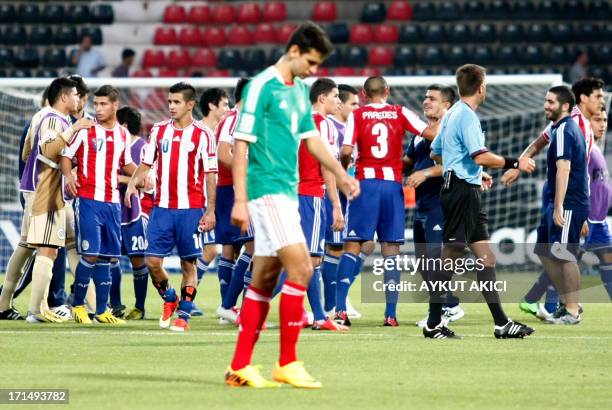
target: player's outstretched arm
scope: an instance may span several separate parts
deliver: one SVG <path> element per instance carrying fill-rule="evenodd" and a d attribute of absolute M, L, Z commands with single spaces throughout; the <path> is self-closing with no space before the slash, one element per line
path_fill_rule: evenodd
<path fill-rule="evenodd" d="M 570 161 L 565 159 L 560 159 L 555 162 L 557 169 L 556 176 L 556 186 L 554 202 L 553 220 L 556 225 L 561 227 L 565 225 L 565 220 L 563 216 L 563 204 L 567 190 L 571 165 Z"/>
<path fill-rule="evenodd" d="M 133 173 L 132 177 L 127 186 L 124 202 L 129 209 L 131 206 L 131 195 L 139 195 L 138 187 L 143 186 L 144 180 L 147 176 L 151 168 L 149 165 L 142 163 L 136 169 Z"/>
<path fill-rule="evenodd" d="M 532 158 L 523 157 L 519 158 L 505 157 L 487 151 L 487 152 L 480 153 L 472 157 L 475 163 L 484 167 L 499 169 L 517 169 L 530 174 L 535 168 L 535 162 Z"/>
<path fill-rule="evenodd" d="M 319 163 L 333 173 L 336 178 L 336 182 L 339 189 L 349 198 L 353 198 L 359 195 L 360 189 L 358 181 L 348 175 L 342 166 L 337 160 L 333 158 L 328 149 L 318 137 L 312 137 L 305 140 L 309 151 Z"/>
<path fill-rule="evenodd" d="M 530 158 L 534 158 L 542 149 L 548 145 L 548 140 L 543 132 L 539 137 L 532 141 L 528 146 L 521 154 L 519 158 L 525 157 Z M 508 186 L 515 182 L 520 176 L 520 171 L 516 169 L 510 169 L 505 172 L 501 179 L 502 185 Z"/>
<path fill-rule="evenodd" d="M 428 179 L 434 177 L 441 177 L 443 172 L 442 171 L 442 165 L 435 165 L 424 170 L 415 171 L 407 178 L 406 185 L 410 187 L 416 188 Z"/>
<path fill-rule="evenodd" d="M 232 164 L 232 173 L 234 185 L 235 200 L 231 215 L 232 224 L 240 227 L 241 231 L 248 231 L 249 217 L 247 203 L 247 160 L 248 142 L 246 141 L 237 139 L 234 144 L 234 150 Z"/>
<path fill-rule="evenodd" d="M 232 144 L 224 141 L 219 141 L 217 148 L 217 153 L 218 161 L 224 166 L 228 169 L 232 169 L 232 163 L 233 159 L 232 156 Z"/>

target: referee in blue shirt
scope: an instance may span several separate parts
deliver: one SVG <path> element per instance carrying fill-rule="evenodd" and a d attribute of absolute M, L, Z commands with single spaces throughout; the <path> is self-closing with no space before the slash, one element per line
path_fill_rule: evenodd
<path fill-rule="evenodd" d="M 477 279 L 480 284 L 491 284 L 496 280 L 495 267 L 495 255 L 488 244 L 489 237 L 487 225 L 487 217 L 482 208 L 480 195 L 482 190 L 490 189 L 492 178 L 482 170 L 483 166 L 491 168 L 517 169 L 529 173 L 535 169 L 535 163 L 532 159 L 503 157 L 489 152 L 485 145 L 485 137 L 475 110 L 484 102 L 486 95 L 485 68 L 470 63 L 458 68 L 456 72 L 456 80 L 460 99 L 447 113 L 442 120 L 439 133 L 433 142 L 431 157 L 444 167 L 444 180 L 441 193 L 441 202 L 444 218 L 443 243 L 443 259 L 456 259 L 462 256 L 466 245 L 482 263 L 483 269 L 477 269 Z M 499 295 L 493 288 L 483 288 L 482 292 L 495 322 L 494 334 L 496 338 L 521 338 L 532 333 L 533 329 L 508 319 L 502 308 Z M 431 291 L 428 323 L 423 329 L 424 337 L 437 339 L 458 337 L 441 322 L 441 291 Z M 450 280 L 453 270 L 433 272 L 431 282 Z"/>

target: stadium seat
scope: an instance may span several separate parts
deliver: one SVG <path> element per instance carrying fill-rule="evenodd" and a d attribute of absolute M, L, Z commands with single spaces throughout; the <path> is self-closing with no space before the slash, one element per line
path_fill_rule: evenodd
<path fill-rule="evenodd" d="M 554 45 L 548 49 L 547 63 L 551 64 L 566 64 L 571 62 L 570 54 L 563 45 Z"/>
<path fill-rule="evenodd" d="M 377 67 L 365 67 L 358 70 L 358 75 L 363 77 L 380 76 L 381 74 L 381 69 Z"/>
<path fill-rule="evenodd" d="M 594 63 L 603 64 L 612 64 L 612 48 L 607 44 L 603 44 L 593 48 L 589 54 L 593 56 L 592 59 Z"/>
<path fill-rule="evenodd" d="M 238 23 L 243 24 L 253 24 L 258 23 L 261 19 L 261 11 L 258 3 L 249 2 L 251 3 L 243 3 L 238 6 L 237 15 L 237 19 Z"/>
<path fill-rule="evenodd" d="M 38 50 L 34 47 L 24 47 L 19 49 L 18 49 L 14 62 L 15 66 L 19 68 L 33 68 L 38 66 L 40 61 L 39 56 Z"/>
<path fill-rule="evenodd" d="M 346 43 L 350 40 L 350 35 L 347 23 L 343 22 L 337 23 L 332 23 L 327 26 L 327 32 L 333 44 L 339 44 Z"/>
<path fill-rule="evenodd" d="M 18 69 L 11 70 L 9 75 L 10 77 L 19 78 L 28 78 L 32 77 L 32 74 L 30 70 L 17 68 Z"/>
<path fill-rule="evenodd" d="M 0 78 L 4 78 L 7 77 L 7 72 L 5 70 L 1 70 L 0 68 Z"/>
<path fill-rule="evenodd" d="M 475 30 L 474 29 L 473 35 L 474 41 L 481 42 L 485 42 L 489 43 L 495 41 L 496 35 L 496 31 L 494 26 L 485 22 L 484 24 L 479 24 Z"/>
<path fill-rule="evenodd" d="M 599 37 L 599 27 L 596 25 L 589 22 L 584 22 L 575 26 L 574 39 L 582 41 L 587 42 L 597 41 Z M 610 37 L 606 37 L 604 36 L 600 38 L 612 38 Z"/>
<path fill-rule="evenodd" d="M 176 50 L 171 50 L 168 54 L 166 60 L 166 67 L 173 69 L 181 69 L 188 68 L 191 63 L 191 57 L 189 53 L 186 49 L 180 49 Z"/>
<path fill-rule="evenodd" d="M 165 56 L 163 50 L 146 49 L 144 52 L 142 60 L 142 68 L 144 69 L 165 66 Z"/>
<path fill-rule="evenodd" d="M 64 23 L 64 9 L 63 5 L 59 4 L 48 4 L 43 8 L 42 17 L 43 21 L 48 24 L 60 24 Z"/>
<path fill-rule="evenodd" d="M 459 66 L 468 63 L 470 60 L 468 53 L 465 47 L 456 45 L 451 47 L 447 53 L 447 57 L 448 63 L 454 66 Z"/>
<path fill-rule="evenodd" d="M 517 58 L 516 53 L 514 46 L 506 45 L 501 47 L 497 48 L 497 50 L 495 58 L 498 64 L 504 65 L 508 65 L 515 64 Z"/>
<path fill-rule="evenodd" d="M 435 20 L 435 8 L 433 4 L 426 1 L 419 1 L 414 4 L 413 9 L 413 20 L 418 21 L 428 21 Z"/>
<path fill-rule="evenodd" d="M 0 67 L 10 67 L 13 65 L 14 59 L 14 53 L 12 49 L 10 48 L 0 48 Z"/>
<path fill-rule="evenodd" d="M 403 68 L 417 64 L 417 53 L 414 47 L 408 46 L 400 46 L 396 48 L 394 55 L 394 59 L 393 63 L 395 67 L 399 68 Z"/>
<path fill-rule="evenodd" d="M 187 22 L 191 24 L 204 25 L 210 23 L 211 19 L 210 13 L 210 9 L 208 5 L 193 5 L 187 14 Z"/>
<path fill-rule="evenodd" d="M 111 25 L 114 21 L 114 12 L 112 6 L 108 4 L 95 4 L 91 6 L 90 15 L 90 19 L 92 23 L 97 24 Z"/>
<path fill-rule="evenodd" d="M 391 68 L 384 68 L 383 71 L 382 75 L 386 77 L 389 76 L 402 76 L 406 75 L 405 70 L 401 68 L 389 67 Z"/>
<path fill-rule="evenodd" d="M 197 27 L 191 26 L 186 27 L 182 27 L 180 31 L 178 37 L 178 43 L 183 46 L 187 46 L 194 47 L 202 45 L 203 40 L 201 31 Z"/>
<path fill-rule="evenodd" d="M 253 33 L 248 27 L 244 26 L 233 26 L 228 31 L 226 40 L 228 45 L 238 46 L 242 46 L 249 45 L 253 44 Z"/>
<path fill-rule="evenodd" d="M 388 8 L 387 15 L 387 19 L 393 21 L 407 21 L 412 20 L 413 16 L 413 10 L 411 6 L 408 1 L 399 0 L 395 0 L 391 2 Z"/>
<path fill-rule="evenodd" d="M 512 14 L 508 3 L 507 3 L 502 0 L 494 0 L 490 3 L 488 13 L 489 19 L 506 20 L 510 18 Z"/>
<path fill-rule="evenodd" d="M 17 10 L 17 17 L 19 22 L 24 23 L 36 23 L 40 22 L 40 12 L 38 6 L 39 5 L 28 3 L 24 4 L 20 4 Z"/>
<path fill-rule="evenodd" d="M 550 25 L 550 40 L 554 43 L 565 43 L 571 41 L 573 37 L 573 31 L 571 25 L 563 22 L 556 22 Z"/>
<path fill-rule="evenodd" d="M 34 25 L 31 29 L 28 38 L 28 43 L 32 45 L 48 45 L 52 44 L 53 38 L 53 33 L 51 27 L 46 25 Z"/>
<path fill-rule="evenodd" d="M 215 6 L 212 10 L 211 15 L 213 22 L 218 24 L 222 24 L 227 25 L 235 22 L 236 14 L 234 7 L 232 5 L 224 4 L 220 4 Z"/>
<path fill-rule="evenodd" d="M 393 49 L 388 47 L 375 46 L 370 49 L 368 56 L 368 65 L 373 66 L 389 66 L 393 64 L 394 57 L 393 53 Z"/>
<path fill-rule="evenodd" d="M 355 44 L 367 44 L 371 43 L 373 39 L 373 34 L 371 25 L 361 24 L 355 24 L 351 27 L 350 36 L 350 43 Z"/>
<path fill-rule="evenodd" d="M 270 65 L 275 64 L 280 58 L 284 53 L 284 50 L 281 48 L 272 48 L 268 54 L 267 61 L 269 66 Z"/>
<path fill-rule="evenodd" d="M 16 21 L 16 11 L 14 5 L 9 3 L 4 3 L 0 4 L 0 23 L 12 23 Z"/>
<path fill-rule="evenodd" d="M 417 25 L 409 24 L 407 25 L 403 25 L 400 30 L 399 39 L 399 43 L 417 43 L 421 42 L 421 27 Z"/>
<path fill-rule="evenodd" d="M 374 25 L 374 42 L 379 43 L 389 43 L 394 44 L 398 42 L 399 38 L 399 29 L 397 25 L 385 24 Z"/>
<path fill-rule="evenodd" d="M 27 37 L 26 29 L 22 26 L 16 25 L 7 26 L 2 34 L 2 43 L 9 45 L 22 45 L 26 43 Z"/>
<path fill-rule="evenodd" d="M 160 68 L 158 72 L 158 77 L 167 77 L 165 78 L 172 77 L 178 77 L 179 73 L 178 69 L 174 68 Z"/>
<path fill-rule="evenodd" d="M 264 49 L 260 48 L 252 47 L 246 50 L 245 50 L 242 56 L 244 68 L 248 70 L 255 71 L 259 71 L 266 67 L 267 63 Z"/>
<path fill-rule="evenodd" d="M 262 44 L 273 44 L 277 43 L 277 33 L 275 28 L 272 24 L 266 23 L 261 23 L 256 26 L 253 36 L 255 43 Z"/>
<path fill-rule="evenodd" d="M 277 31 L 278 43 L 281 44 L 286 44 L 292 34 L 296 29 L 297 25 L 292 23 L 288 23 L 281 26 Z"/>
<path fill-rule="evenodd" d="M 151 77 L 153 76 L 151 72 L 147 69 L 138 69 L 131 74 L 131 77 Z"/>
<path fill-rule="evenodd" d="M 366 23 L 380 23 L 384 21 L 386 16 L 386 8 L 383 2 L 367 2 L 363 7 L 361 15 L 361 22 Z"/>
<path fill-rule="evenodd" d="M 242 58 L 239 51 L 235 49 L 223 49 L 219 51 L 218 59 L 217 68 L 222 69 L 237 69 L 241 67 L 243 63 Z"/>
<path fill-rule="evenodd" d="M 549 36 L 547 27 L 539 23 L 534 23 L 529 25 L 527 30 L 525 32 L 525 38 L 531 42 L 543 42 L 548 41 L 548 36 Z"/>
<path fill-rule="evenodd" d="M 479 45 L 474 48 L 471 57 L 474 63 L 484 66 L 490 65 L 494 59 L 493 53 L 490 47 L 486 46 Z"/>
<path fill-rule="evenodd" d="M 102 43 L 102 32 L 100 28 L 98 27 L 83 27 L 80 32 L 79 35 L 79 39 L 86 34 L 92 37 L 92 43 L 95 45 L 101 45 Z"/>
<path fill-rule="evenodd" d="M 67 61 L 66 58 L 66 53 L 64 49 L 58 48 L 50 48 L 45 50 L 43 57 L 42 64 L 43 66 L 53 68 L 61 68 L 65 66 Z"/>
<path fill-rule="evenodd" d="M 486 16 L 486 9 L 485 5 L 482 1 L 478 0 L 470 0 L 465 3 L 463 8 L 462 15 L 466 20 L 479 20 Z"/>
<path fill-rule="evenodd" d="M 578 1 L 579 0 L 568 0 L 562 4 L 562 10 L 565 16 L 571 16 L 573 20 L 582 20 L 588 18 L 589 10 L 587 9 L 586 2 L 582 0 Z"/>
<path fill-rule="evenodd" d="M 522 41 L 523 37 L 523 31 L 522 26 L 514 23 L 510 23 L 502 26 L 501 31 L 500 29 L 499 37 L 502 41 L 507 42 L 517 42 Z"/>
<path fill-rule="evenodd" d="M 161 27 L 156 28 L 154 35 L 153 44 L 158 45 L 174 45 L 178 43 L 177 35 L 174 27 L 161 26 Z"/>
<path fill-rule="evenodd" d="M 327 67 L 337 67 L 345 64 L 344 58 L 343 55 L 343 49 L 338 47 L 335 47 L 331 54 L 326 58 L 323 65 Z"/>
<path fill-rule="evenodd" d="M 424 49 L 420 61 L 423 65 L 439 65 L 444 63 L 444 54 L 441 49 L 437 46 L 429 46 Z"/>
<path fill-rule="evenodd" d="M 513 5 L 512 9 L 511 18 L 516 19 L 523 21 L 524 20 L 531 19 L 535 16 L 537 16 L 537 10 L 536 12 L 535 2 L 527 0 L 517 0 Z"/>
<path fill-rule="evenodd" d="M 54 43 L 60 45 L 69 45 L 78 43 L 77 32 L 75 26 L 69 25 L 64 25 L 57 27 L 54 37 Z"/>
<path fill-rule="evenodd" d="M 471 37 L 471 33 L 469 28 L 466 24 L 458 23 L 453 25 L 450 31 L 447 31 L 447 36 L 450 41 L 457 43 L 463 43 L 468 42 Z"/>
<path fill-rule="evenodd" d="M 226 43 L 225 31 L 220 27 L 208 26 L 204 29 L 203 38 L 203 43 L 210 47 L 223 47 Z"/>
<path fill-rule="evenodd" d="M 435 9 L 436 11 L 436 19 L 443 21 L 452 21 L 459 20 L 461 13 L 461 9 L 458 3 L 449 1 L 445 1 L 441 3 L 438 3 Z"/>
<path fill-rule="evenodd" d="M 266 1 L 263 6 L 263 10 L 262 17 L 263 21 L 268 22 L 279 22 L 287 20 L 287 10 L 285 2 L 270 1 Z"/>
<path fill-rule="evenodd" d="M 179 24 L 187 22 L 187 14 L 185 8 L 181 5 L 173 4 L 169 4 L 171 5 L 166 6 L 164 10 L 163 17 L 163 22 L 170 24 Z"/>
<path fill-rule="evenodd" d="M 316 76 L 317 77 L 327 77 L 331 76 L 331 71 L 329 68 L 325 67 L 320 67 L 317 69 Z"/>
<path fill-rule="evenodd" d="M 612 17 L 612 4 L 607 0 L 597 0 L 590 3 L 589 14 L 590 19 L 596 19 L 604 21 L 609 21 Z"/>
<path fill-rule="evenodd" d="M 312 20 L 319 22 L 328 22 L 335 21 L 337 17 L 337 9 L 335 1 L 319 1 L 314 4 L 312 15 Z"/>
<path fill-rule="evenodd" d="M 423 41 L 430 43 L 441 43 L 445 41 L 445 33 L 444 26 L 440 24 L 436 23 L 432 23 L 427 25 L 427 27 L 423 34 Z"/>
<path fill-rule="evenodd" d="M 544 55 L 542 50 L 540 46 L 530 45 L 526 47 L 522 47 L 518 50 L 520 51 L 518 56 L 521 63 L 526 64 L 542 64 L 544 61 Z"/>
<path fill-rule="evenodd" d="M 66 22 L 74 24 L 84 24 L 90 22 L 90 14 L 88 6 L 84 4 L 72 4 L 67 7 L 65 15 Z"/>
<path fill-rule="evenodd" d="M 367 62 L 368 56 L 366 48 L 361 46 L 350 46 L 346 51 L 344 57 L 345 65 L 355 67 L 363 67 Z"/>

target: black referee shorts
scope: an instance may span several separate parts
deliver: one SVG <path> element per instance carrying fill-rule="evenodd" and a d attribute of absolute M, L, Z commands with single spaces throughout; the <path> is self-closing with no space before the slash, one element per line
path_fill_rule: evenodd
<path fill-rule="evenodd" d="M 481 209 L 481 196 L 480 186 L 468 183 L 464 180 L 452 175 L 449 189 L 443 188 L 441 192 L 441 202 L 444 218 L 444 222 L 443 241 L 445 245 L 463 247 L 468 244 L 489 239 L 488 228 L 488 222 L 486 214 Z"/>

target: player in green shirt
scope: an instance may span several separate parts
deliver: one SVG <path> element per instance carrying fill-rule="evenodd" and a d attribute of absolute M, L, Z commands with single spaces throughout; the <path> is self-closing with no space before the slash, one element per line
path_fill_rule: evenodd
<path fill-rule="evenodd" d="M 274 387 L 279 385 L 262 378 L 257 367 L 250 365 L 253 350 L 269 310 L 269 302 L 282 268 L 287 271 L 287 279 L 282 290 L 280 300 L 280 360 L 275 364 L 272 374 L 275 381 L 305 388 L 319 388 L 322 384 L 310 376 L 296 356 L 296 345 L 303 322 L 303 302 L 313 269 L 300 224 L 297 193 L 298 179 L 298 150 L 301 139 L 305 139 L 309 152 L 336 176 L 338 186 L 349 198 L 359 195 L 359 183 L 346 173 L 321 142 L 312 118 L 308 87 L 301 79 L 314 74 L 324 59 L 334 48 L 321 27 L 309 21 L 299 26 L 289 40 L 285 54 L 276 65 L 270 67 L 252 79 L 244 92 L 244 101 L 235 133 L 233 173 L 235 192 L 235 201 L 232 213 L 232 222 L 246 230 L 251 219 L 255 234 L 255 246 L 252 283 L 247 289 L 239 317 L 240 330 L 233 360 L 226 373 L 226 384 L 237 386 Z"/>

